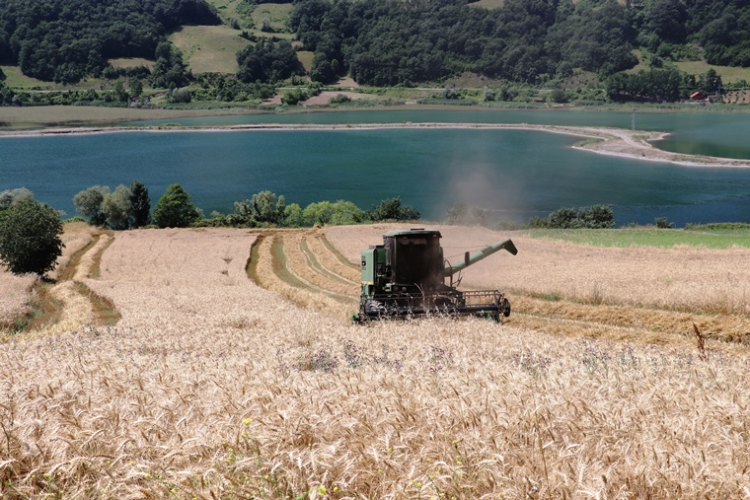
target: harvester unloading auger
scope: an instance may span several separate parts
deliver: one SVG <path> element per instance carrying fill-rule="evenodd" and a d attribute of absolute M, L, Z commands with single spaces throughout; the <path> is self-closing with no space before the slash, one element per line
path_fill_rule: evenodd
<path fill-rule="evenodd" d="M 441 232 L 433 229 L 392 230 L 382 236 L 385 243 L 362 250 L 361 267 L 362 276 L 360 310 L 352 316 L 355 321 L 362 322 L 372 319 L 405 317 L 429 315 L 479 315 L 488 316 L 500 322 L 502 316 L 510 316 L 510 303 L 504 294 L 497 290 L 475 291 L 460 291 L 456 288 L 460 283 L 460 271 L 503 248 L 515 256 L 518 251 L 510 239 L 492 244 L 473 254 L 466 252 L 462 261 L 454 265 L 445 260 L 440 242 Z"/>

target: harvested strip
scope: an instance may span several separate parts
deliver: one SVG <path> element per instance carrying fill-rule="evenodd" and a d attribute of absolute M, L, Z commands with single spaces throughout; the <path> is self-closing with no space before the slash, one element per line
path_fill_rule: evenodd
<path fill-rule="evenodd" d="M 348 261 L 343 262 L 343 256 L 330 245 L 324 234 L 317 232 L 307 239 L 308 245 L 317 257 L 321 265 L 347 282 L 352 284 L 358 287 L 360 283 L 360 269 L 359 265 L 355 265 Z"/>
<path fill-rule="evenodd" d="M 258 285 L 281 295 L 296 305 L 307 308 L 326 310 L 343 317 L 350 313 L 349 308 L 326 296 L 312 291 L 308 287 L 298 286 L 301 282 L 288 273 L 283 261 L 282 249 L 276 243 L 276 250 L 274 250 L 276 236 L 259 236 L 252 250 L 248 274 Z"/>
<path fill-rule="evenodd" d="M 301 232 L 294 232 L 290 233 L 286 233 L 283 238 L 285 243 L 283 247 L 286 268 L 298 279 L 306 283 L 310 288 L 317 289 L 332 296 L 345 300 L 349 299 L 353 300 L 355 296 L 356 291 L 355 287 L 330 278 L 316 271 L 312 262 L 303 251 L 301 247 L 304 234 Z"/>
<path fill-rule="evenodd" d="M 341 264 L 357 272 L 358 273 L 360 269 L 359 265 L 354 263 L 349 260 L 333 245 L 324 234 L 319 237 L 320 242 L 332 253 Z"/>
<path fill-rule="evenodd" d="M 307 236 L 304 236 L 300 242 L 300 249 L 304 255 L 310 267 L 320 274 L 331 280 L 348 286 L 352 285 L 351 281 L 347 280 L 323 267 L 318 259 L 310 247 Z"/>

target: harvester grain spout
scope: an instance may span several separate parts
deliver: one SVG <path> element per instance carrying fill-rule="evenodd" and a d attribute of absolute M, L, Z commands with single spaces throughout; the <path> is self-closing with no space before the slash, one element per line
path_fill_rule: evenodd
<path fill-rule="evenodd" d="M 463 261 L 454 265 L 445 267 L 443 276 L 448 277 L 461 271 L 471 265 L 500 250 L 504 249 L 513 255 L 517 255 L 518 251 L 512 241 L 509 238 L 508 240 L 497 242 L 488 246 L 477 252 L 470 254 L 470 252 L 466 252 Z"/>
<path fill-rule="evenodd" d="M 501 317 L 510 315 L 510 304 L 505 295 L 497 290 L 473 291 L 459 291 L 453 279 L 454 274 L 503 248 L 514 255 L 518 252 L 511 240 L 498 242 L 472 254 L 467 253 L 461 263 L 446 266 L 440 241 L 441 235 L 438 230 L 430 229 L 394 230 L 383 235 L 383 245 L 375 245 L 361 252 L 361 298 L 359 312 L 354 314 L 354 319 L 359 322 L 379 318 L 408 317 L 433 314 L 490 316 L 499 322 Z M 446 284 L 446 278 L 450 278 L 450 283 Z"/>

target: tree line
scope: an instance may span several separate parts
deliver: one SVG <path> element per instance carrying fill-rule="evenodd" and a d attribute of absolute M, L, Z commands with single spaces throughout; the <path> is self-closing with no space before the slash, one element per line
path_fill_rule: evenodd
<path fill-rule="evenodd" d="M 108 59 L 124 57 L 139 57 L 157 60 L 164 55 L 157 52 L 160 42 L 164 40 L 168 32 L 183 24 L 221 24 L 220 20 L 214 9 L 204 0 L 4 0 L 0 13 L 0 64 L 18 65 L 24 74 L 43 80 L 74 84 L 87 76 L 99 76 L 109 66 Z"/>
<path fill-rule="evenodd" d="M 574 4 L 571 0 L 506 0 L 502 8 L 490 10 L 466 5 L 465 0 L 441 0 L 404 2 L 400 0 L 297 0 L 290 22 L 306 49 L 315 52 L 311 76 L 320 81 L 328 81 L 347 71 L 357 82 L 380 86 L 439 80 L 466 71 L 517 82 L 537 82 L 556 75 L 565 76 L 575 68 L 597 72 L 602 78 L 630 68 L 638 62 L 632 52 L 634 48 L 642 48 L 664 60 L 674 61 L 698 58 L 697 44 L 704 48 L 707 61 L 712 64 L 750 66 L 750 53 L 747 49 L 750 38 L 750 4 L 743 0 L 634 0 L 621 4 L 615 0 L 582 0 Z"/>

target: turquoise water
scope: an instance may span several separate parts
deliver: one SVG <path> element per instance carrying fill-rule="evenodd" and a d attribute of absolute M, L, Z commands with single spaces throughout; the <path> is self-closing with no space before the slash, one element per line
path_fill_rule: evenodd
<path fill-rule="evenodd" d="M 278 113 L 175 119 L 132 123 L 137 124 L 158 124 L 175 123 L 188 126 L 209 126 L 260 123 L 305 123 L 324 124 L 357 123 L 421 123 L 428 122 L 537 124 L 615 127 L 630 129 L 633 124 L 633 112 L 601 112 L 582 110 L 494 110 L 490 109 L 420 110 L 382 108 L 373 110 L 309 113 Z M 687 112 L 644 112 L 635 110 L 635 129 L 649 131 L 662 131 L 672 133 L 668 138 L 655 144 L 659 148 L 674 152 L 746 159 L 750 159 L 750 113 L 711 113 L 703 111 Z"/>
<path fill-rule="evenodd" d="M 204 213 L 230 211 L 233 202 L 267 189 L 303 206 L 314 201 L 347 199 L 364 208 L 395 195 L 424 212 L 426 219 L 439 219 L 457 200 L 494 209 L 498 217 L 522 222 L 532 215 L 543 215 L 562 206 L 612 205 L 619 223 L 652 223 L 655 217 L 665 216 L 680 225 L 687 222 L 750 221 L 750 170 L 691 168 L 602 156 L 570 149 L 576 138 L 542 132 L 489 130 L 387 130 L 125 133 L 55 137 L 0 138 L 0 190 L 23 186 L 31 189 L 40 200 L 73 215 L 72 196 L 95 183 L 112 187 L 139 179 L 149 187 L 153 205 L 169 183 L 181 183 Z M 293 115 L 269 115 L 251 120 L 281 121 L 326 120 L 361 122 L 410 121 L 446 121 L 444 113 L 387 111 Z M 565 123 L 572 118 L 558 112 L 510 112 L 519 123 Z M 575 119 L 590 118 L 587 122 L 575 124 L 604 125 L 624 117 L 613 113 L 579 113 Z M 496 113 L 461 112 L 453 116 L 453 121 L 479 121 L 498 118 Z M 686 120 L 684 115 L 648 115 L 656 130 L 669 120 L 676 126 Z M 205 119 L 190 120 L 191 124 L 204 126 L 248 117 L 220 117 L 210 123 Z M 651 128 L 645 117 L 637 116 L 640 128 Z M 719 118 L 743 115 L 706 115 L 709 123 Z"/>

